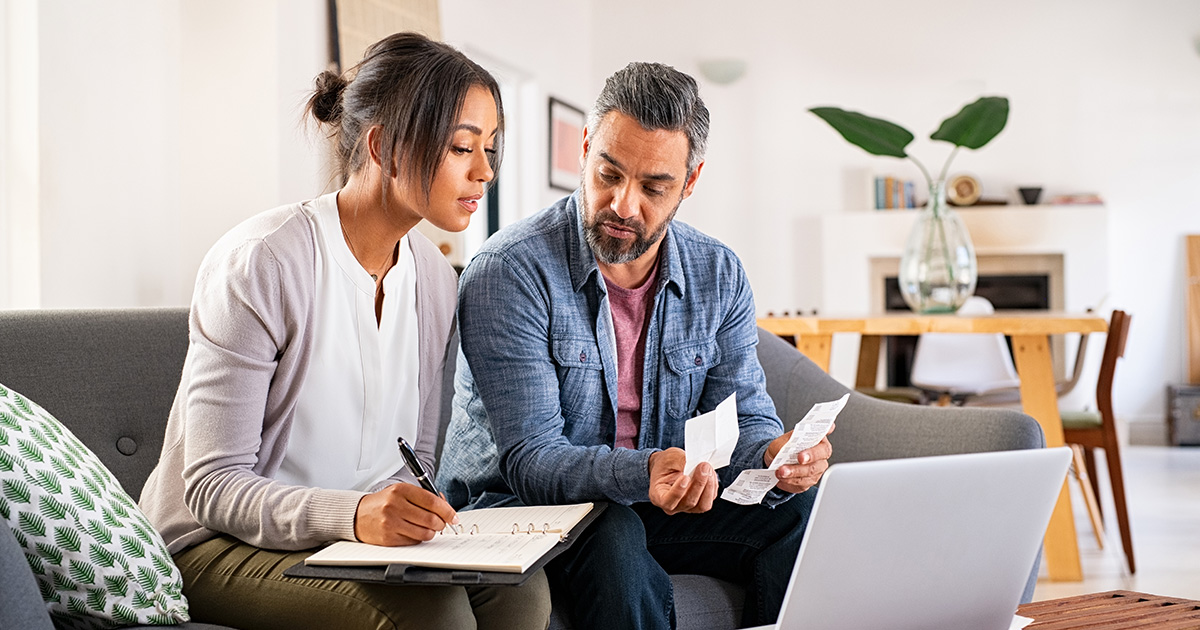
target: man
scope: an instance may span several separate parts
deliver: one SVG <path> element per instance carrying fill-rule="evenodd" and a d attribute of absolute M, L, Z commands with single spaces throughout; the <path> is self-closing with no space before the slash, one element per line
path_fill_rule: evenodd
<path fill-rule="evenodd" d="M 745 623 L 752 626 L 776 620 L 815 492 L 808 492 L 824 472 L 831 449 L 828 439 L 802 454 L 799 464 L 778 468 L 779 484 L 760 505 L 739 506 L 716 497 L 745 468 L 766 468 L 786 441 L 756 356 L 757 331 L 752 293 L 738 259 L 726 246 L 673 219 L 682 201 L 691 195 L 702 170 L 709 118 L 693 78 L 661 64 L 634 63 L 609 78 L 589 117 L 583 145 L 581 189 L 542 212 L 494 236 L 481 250 L 461 277 L 459 313 L 461 341 L 455 404 L 439 480 L 452 504 L 491 505 L 516 500 L 529 505 L 608 501 L 608 508 L 547 571 L 553 588 L 571 599 L 576 628 L 665 628 L 675 625 L 670 573 L 702 573 L 746 585 Z M 730 465 L 716 472 L 705 462 L 684 476 L 684 423 L 736 392 L 740 436 Z"/>

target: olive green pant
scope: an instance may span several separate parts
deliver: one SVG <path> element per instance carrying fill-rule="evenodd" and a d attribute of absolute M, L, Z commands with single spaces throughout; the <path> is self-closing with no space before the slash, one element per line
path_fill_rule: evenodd
<path fill-rule="evenodd" d="M 335 580 L 289 578 L 282 575 L 284 570 L 309 556 L 314 550 L 288 552 L 259 549 L 229 536 L 219 536 L 174 555 L 183 578 L 192 621 L 230 626 L 243 630 L 318 628 L 375 629 L 517 629 L 544 630 L 548 627 L 551 603 L 545 573 L 538 571 L 522 586 L 473 587 L 392 585 Z"/>

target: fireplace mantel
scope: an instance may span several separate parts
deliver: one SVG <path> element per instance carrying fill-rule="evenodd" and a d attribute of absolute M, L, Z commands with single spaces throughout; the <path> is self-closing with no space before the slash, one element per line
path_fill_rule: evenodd
<path fill-rule="evenodd" d="M 994 206 L 957 209 L 970 234 L 982 267 L 1013 265 L 1023 270 L 1043 259 L 1052 265 L 1061 260 L 1061 298 L 1052 298 L 1051 309 L 1078 312 L 1101 305 L 1109 292 L 1108 211 L 1103 205 L 1041 205 L 1037 206 Z M 817 271 L 796 279 L 799 293 L 824 315 L 875 313 L 882 309 L 882 284 L 878 279 L 900 256 L 919 210 L 890 210 L 829 213 L 805 218 L 800 222 L 798 240 L 803 245 L 797 253 L 798 268 Z M 844 382 L 853 382 L 855 345 L 843 343 L 834 345 L 832 373 Z"/>

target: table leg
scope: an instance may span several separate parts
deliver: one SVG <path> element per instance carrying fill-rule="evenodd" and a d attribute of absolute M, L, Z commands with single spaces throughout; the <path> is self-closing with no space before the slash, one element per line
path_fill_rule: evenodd
<path fill-rule="evenodd" d="M 818 333 L 812 334 L 807 333 L 796 336 L 796 346 L 801 352 L 825 371 L 829 371 L 831 356 L 832 333 L 822 334 Z"/>
<path fill-rule="evenodd" d="M 1062 424 L 1058 409 L 1052 361 L 1050 356 L 1048 335 L 1012 335 L 1015 364 L 1020 378 L 1020 388 L 1023 410 L 1038 421 L 1044 432 L 1047 447 L 1063 446 L 1064 441 Z M 1054 581 L 1083 581 L 1077 538 L 1068 490 L 1065 478 L 1043 542 L 1049 578 Z"/>
<path fill-rule="evenodd" d="M 856 388 L 874 389 L 876 387 L 879 365 L 879 360 L 883 336 L 863 334 L 861 337 L 856 382 Z"/>

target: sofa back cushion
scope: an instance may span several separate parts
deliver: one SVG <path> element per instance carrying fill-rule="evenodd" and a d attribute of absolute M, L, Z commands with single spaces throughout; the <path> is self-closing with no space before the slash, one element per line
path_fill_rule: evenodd
<path fill-rule="evenodd" d="M 187 603 L 182 593 L 182 578 L 162 539 L 114 477 L 88 448 L 37 404 L 0 384 L 0 518 L 22 549 L 50 613 L 60 627 L 99 628 L 136 624 L 173 624 L 188 621 Z"/>
<path fill-rule="evenodd" d="M 0 383 L 24 394 L 54 415 L 92 449 L 132 497 L 139 498 L 144 481 L 157 463 L 173 398 L 178 387 L 188 344 L 188 308 L 52 310 L 0 311 Z"/>

